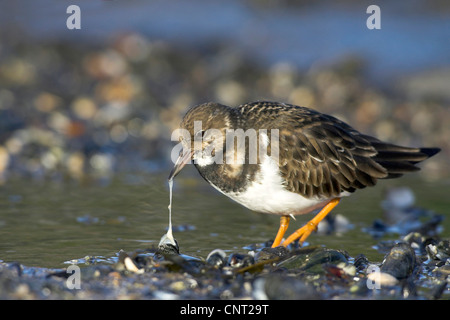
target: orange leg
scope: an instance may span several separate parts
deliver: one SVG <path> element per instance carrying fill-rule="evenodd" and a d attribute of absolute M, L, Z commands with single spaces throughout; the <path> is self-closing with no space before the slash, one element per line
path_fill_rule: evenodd
<path fill-rule="evenodd" d="M 280 226 L 278 232 L 274 241 L 272 245 L 272 248 L 274 248 L 280 245 L 281 241 L 282 240 L 285 233 L 288 228 L 290 220 L 290 217 L 288 216 L 281 216 L 280 219 Z"/>
<path fill-rule="evenodd" d="M 305 240 L 312 232 L 317 230 L 317 226 L 326 216 L 339 202 L 341 198 L 335 198 L 330 201 L 316 216 L 305 225 L 296 231 L 285 240 L 282 244 L 285 247 L 300 237 L 299 241 L 301 245 Z M 280 228 L 281 230 L 281 225 Z"/>

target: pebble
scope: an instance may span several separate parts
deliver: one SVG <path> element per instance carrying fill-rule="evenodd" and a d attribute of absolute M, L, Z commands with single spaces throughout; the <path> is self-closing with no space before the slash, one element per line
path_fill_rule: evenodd
<path fill-rule="evenodd" d="M 256 285 L 256 289 L 253 295 L 259 298 L 265 298 L 273 300 L 303 300 L 318 299 L 320 295 L 313 286 L 297 278 L 279 274 L 270 274 L 263 278 L 258 279 Z"/>
<path fill-rule="evenodd" d="M 374 286 L 380 285 L 382 287 L 389 287 L 397 285 L 399 282 L 399 280 L 391 274 L 383 272 L 373 272 L 368 275 L 367 278 L 374 283 Z"/>
<path fill-rule="evenodd" d="M 259 262 L 261 261 L 273 259 L 282 257 L 286 256 L 289 252 L 288 249 L 282 246 L 277 246 L 279 247 L 271 248 L 267 247 L 263 248 L 255 254 L 255 260 Z"/>
<path fill-rule="evenodd" d="M 436 246 L 436 250 L 437 252 L 436 257 L 441 260 L 448 260 L 450 257 L 450 241 L 449 239 L 445 239 L 440 241 L 439 241 Z"/>
<path fill-rule="evenodd" d="M 445 280 L 449 278 L 450 276 L 450 261 L 449 264 L 444 265 L 440 267 L 435 268 L 432 272 L 436 275 L 436 277 L 440 278 L 441 280 Z"/>
<path fill-rule="evenodd" d="M 125 257 L 123 262 L 125 266 L 125 268 L 129 271 L 140 274 L 144 273 L 144 269 L 139 269 L 136 265 L 131 259 L 130 257 Z"/>
<path fill-rule="evenodd" d="M 395 245 L 385 257 L 383 261 L 380 269 L 382 273 L 386 273 L 391 275 L 397 279 L 404 279 L 411 275 L 413 270 L 416 265 L 416 257 L 414 251 L 409 244 L 405 243 L 400 243 Z"/>
<path fill-rule="evenodd" d="M 253 265 L 255 261 L 253 257 L 249 255 L 237 253 L 234 253 L 230 255 L 226 264 L 234 268 L 239 268 L 248 266 Z"/>
<path fill-rule="evenodd" d="M 206 259 L 206 261 L 208 264 L 218 268 L 220 268 L 225 265 L 226 261 L 226 254 L 224 250 L 220 249 L 215 249 L 209 253 Z"/>
<path fill-rule="evenodd" d="M 336 264 L 340 262 L 347 262 L 346 255 L 341 252 L 337 250 L 322 248 L 317 249 L 310 253 L 306 253 L 300 252 L 300 254 L 296 254 L 285 260 L 279 263 L 278 266 L 290 269 L 296 269 L 305 270 L 316 272 L 323 272 L 322 265 L 325 264 Z"/>
<path fill-rule="evenodd" d="M 94 100 L 88 97 L 78 97 L 72 102 L 71 107 L 71 108 L 74 113 L 78 118 L 84 120 L 88 120 L 92 119 L 95 115 L 97 111 L 98 108 Z"/>
<path fill-rule="evenodd" d="M 173 245 L 172 241 L 166 237 L 165 239 L 163 235 L 163 237 L 161 240 L 155 255 L 178 255 L 180 254 L 179 250 L 179 246 L 177 241 L 178 240 L 174 239 L 175 243 L 175 245 Z"/>
<path fill-rule="evenodd" d="M 359 271 L 366 270 L 368 266 L 370 263 L 366 256 L 364 254 L 360 254 L 356 256 L 354 260 L 354 265 L 358 272 Z"/>
<path fill-rule="evenodd" d="M 352 264 L 347 263 L 343 262 L 341 262 L 337 264 L 337 267 L 341 269 L 345 274 L 351 276 L 355 276 L 356 274 L 356 267 Z"/>

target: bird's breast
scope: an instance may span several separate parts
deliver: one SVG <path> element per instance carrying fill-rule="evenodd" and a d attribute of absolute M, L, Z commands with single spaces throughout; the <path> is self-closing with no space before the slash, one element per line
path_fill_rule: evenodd
<path fill-rule="evenodd" d="M 240 178 L 246 179 L 243 189 L 236 192 L 231 189 L 226 190 L 222 188 L 217 184 L 212 181 L 209 181 L 215 188 L 230 198 L 253 211 L 264 213 L 282 215 L 293 215 L 304 214 L 321 207 L 327 203 L 330 199 L 306 198 L 299 194 L 287 190 L 284 186 L 285 184 L 280 174 L 278 164 L 269 156 L 264 156 L 259 168 L 252 177 L 248 176 Z"/>

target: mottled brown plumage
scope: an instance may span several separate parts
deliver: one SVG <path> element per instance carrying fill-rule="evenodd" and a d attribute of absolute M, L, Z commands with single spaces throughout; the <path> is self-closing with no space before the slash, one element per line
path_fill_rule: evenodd
<path fill-rule="evenodd" d="M 233 199 L 253 210 L 281 215 L 285 217 L 294 214 L 302 214 L 327 204 L 333 203 L 329 210 L 333 208 L 342 196 L 350 194 L 356 190 L 375 185 L 378 179 L 397 178 L 406 173 L 419 170 L 416 164 L 436 154 L 441 149 L 435 148 L 414 148 L 398 146 L 361 133 L 339 119 L 308 108 L 281 103 L 264 101 L 245 104 L 234 108 L 214 103 L 209 103 L 196 106 L 189 110 L 181 123 L 181 127 L 189 131 L 191 145 L 184 141 L 186 149 L 193 148 L 193 142 L 196 137 L 202 139 L 202 151 L 214 146 L 213 156 L 221 154 L 226 157 L 226 138 L 227 129 L 259 130 L 264 129 L 270 142 L 272 129 L 277 129 L 278 138 L 279 161 L 276 166 L 268 159 L 259 157 L 256 164 L 249 163 L 249 144 L 233 149 L 244 154 L 246 161 L 242 164 L 213 162 L 211 157 L 201 160 L 200 153 L 192 152 L 184 158 L 198 160 L 196 166 L 201 175 L 216 188 Z M 201 121 L 203 130 L 195 132 L 194 121 Z M 174 168 L 171 178 L 179 172 L 184 163 Z M 209 134 L 209 129 L 217 129 L 223 136 Z M 276 202 L 276 197 L 286 202 L 286 209 Z M 275 145 L 269 144 L 268 155 Z M 300 200 L 298 205 L 293 204 L 295 199 Z M 293 195 L 301 195 L 298 199 Z"/>
<path fill-rule="evenodd" d="M 265 120 L 258 120 L 256 124 L 266 128 L 270 126 L 280 129 L 280 172 L 287 183 L 286 188 L 291 191 L 299 193 L 308 198 L 315 196 L 326 197 L 338 196 L 343 191 L 353 192 L 357 189 L 375 185 L 378 179 L 394 178 L 399 177 L 406 173 L 420 170 L 414 165 L 439 152 L 438 148 L 411 148 L 394 145 L 360 133 L 345 123 L 331 116 L 307 108 L 284 104 L 267 102 L 245 105 L 240 108 L 246 116 Z"/>

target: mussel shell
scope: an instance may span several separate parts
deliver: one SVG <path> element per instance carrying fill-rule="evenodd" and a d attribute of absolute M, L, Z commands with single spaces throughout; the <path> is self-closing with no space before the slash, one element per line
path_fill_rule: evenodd
<path fill-rule="evenodd" d="M 237 268 L 242 267 L 249 266 L 255 263 L 253 256 L 236 253 L 233 253 L 235 254 L 230 255 L 228 259 L 228 265 L 232 267 Z"/>
<path fill-rule="evenodd" d="M 173 238 L 169 237 L 168 237 L 167 234 L 163 235 L 158 246 L 158 249 L 156 253 L 163 254 L 179 254 L 179 246 L 177 240 Z"/>
<path fill-rule="evenodd" d="M 209 253 L 206 259 L 207 264 L 214 266 L 219 268 L 225 265 L 226 259 L 226 253 L 221 249 L 215 249 Z"/>
<path fill-rule="evenodd" d="M 381 272 L 387 273 L 393 276 L 398 279 L 404 279 L 408 277 L 412 272 L 416 264 L 416 257 L 414 251 L 409 244 L 405 243 L 399 243 L 394 246 L 386 256 L 381 266 Z"/>

